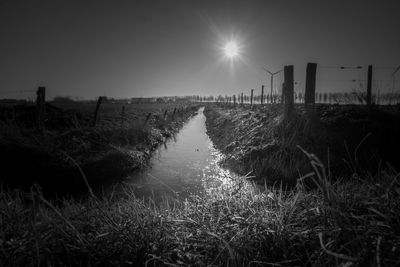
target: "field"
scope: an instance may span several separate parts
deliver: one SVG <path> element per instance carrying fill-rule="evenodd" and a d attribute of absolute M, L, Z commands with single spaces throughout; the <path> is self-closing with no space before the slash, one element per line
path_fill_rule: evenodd
<path fill-rule="evenodd" d="M 319 105 L 315 117 L 308 117 L 300 106 L 295 106 L 295 116 L 289 121 L 283 120 L 281 105 L 268 105 L 264 107 L 236 106 L 218 103 L 206 105 L 207 127 L 209 136 L 226 157 L 222 164 L 249 178 L 265 189 L 258 193 L 240 188 L 233 193 L 221 193 L 208 198 L 194 197 L 172 203 L 165 201 L 157 204 L 153 201 L 136 198 L 128 186 L 123 195 L 117 198 L 113 195 L 97 195 L 84 200 L 69 198 L 53 202 L 35 186 L 28 191 L 3 189 L 0 193 L 1 227 L 0 232 L 0 264 L 6 266 L 34 265 L 101 266 L 108 265 L 143 266 L 395 266 L 400 264 L 400 181 L 398 173 L 399 129 L 399 107 L 375 107 Z M 1 143 L 4 148 L 13 141 L 11 152 L 1 160 L 12 166 L 11 157 L 17 147 L 51 147 L 47 151 L 54 151 L 65 145 L 65 161 L 77 170 L 76 162 L 88 174 L 86 167 L 98 154 L 103 161 L 95 167 L 104 169 L 105 159 L 116 153 L 121 157 L 124 148 L 144 153 L 161 142 L 162 138 L 172 134 L 198 107 L 193 105 L 179 109 L 181 119 L 164 119 L 164 111 L 174 109 L 173 105 L 131 105 L 125 109 L 127 121 L 136 126 L 123 125 L 121 117 L 122 106 L 106 105 L 96 127 L 90 127 L 94 105 L 70 106 L 83 115 L 76 115 L 78 124 L 71 129 L 52 127 L 49 120 L 46 135 L 42 137 L 36 129 L 23 128 L 19 125 L 3 122 Z M 52 141 L 61 133 L 67 133 L 68 137 L 62 142 Z M 24 155 L 31 161 L 36 158 L 24 150 Z M 116 162 L 125 162 L 119 157 L 111 166 L 121 168 Z M 144 124 L 150 111 L 153 119 Z M 53 160 L 57 154 L 46 152 Z M 24 162 L 19 153 L 19 164 Z M 76 130 L 79 134 L 69 133 Z"/>

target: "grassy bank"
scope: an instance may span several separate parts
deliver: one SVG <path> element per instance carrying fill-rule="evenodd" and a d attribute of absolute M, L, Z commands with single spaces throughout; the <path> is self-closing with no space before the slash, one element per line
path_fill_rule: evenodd
<path fill-rule="evenodd" d="M 222 190 L 206 198 L 194 197 L 184 200 L 156 202 L 136 198 L 129 187 L 125 187 L 125 193 L 116 197 L 113 193 L 84 200 L 68 199 L 53 201 L 42 194 L 39 188 L 33 187 L 28 191 L 1 189 L 0 194 L 0 266 L 219 266 L 400 266 L 400 177 L 393 167 L 380 168 L 373 175 L 358 162 L 351 175 L 339 175 L 314 155 L 300 149 L 296 146 L 298 141 L 312 139 L 311 148 L 318 136 L 310 137 L 315 126 L 301 121 L 285 126 L 281 123 L 278 110 L 256 110 L 215 108 L 206 110 L 208 127 L 213 140 L 239 168 L 245 168 L 243 158 L 236 157 L 258 149 L 253 142 L 277 138 L 276 145 L 265 141 L 266 149 L 274 145 L 282 154 L 297 151 L 292 164 L 298 164 L 308 171 L 308 176 L 297 180 L 292 190 L 285 190 L 280 185 L 270 186 L 261 192 L 243 188 L 239 182 L 237 190 L 227 191 Z M 160 129 L 155 119 L 148 130 Z M 276 125 L 272 128 L 260 128 L 260 125 Z M 235 154 L 237 146 L 244 154 Z M 211 124 L 219 125 L 219 132 Z M 287 129 L 302 130 L 295 133 Z M 247 135 L 240 135 L 245 128 Z M 322 121 L 333 118 L 326 116 Z M 41 163 L 43 158 L 39 158 L 36 162 Z M 275 160 L 283 159 L 277 156 Z"/>
<path fill-rule="evenodd" d="M 93 115 L 96 103 L 76 103 L 60 103 L 48 104 L 46 110 L 45 133 L 38 131 L 35 119 L 35 106 L 2 107 L 0 126 L 0 160 L 2 168 L 1 182 L 5 186 L 29 188 L 33 183 L 39 183 L 46 193 L 78 192 L 87 189 L 83 175 L 92 186 L 101 185 L 123 179 L 127 173 L 143 168 L 147 163 L 153 150 L 166 139 L 178 131 L 185 121 L 197 111 L 198 107 L 194 105 L 172 104 L 136 104 L 126 105 L 122 112 L 122 105 L 118 104 L 105 103 L 100 108 L 97 124 L 93 127 Z"/>
<path fill-rule="evenodd" d="M 0 191 L 0 265 L 5 266 L 102 266 L 106 265 L 139 266 L 353 266 L 394 266 L 400 264 L 400 180 L 397 174 L 386 172 L 377 177 L 362 177 L 363 182 L 355 177 L 333 183 L 322 173 L 323 167 L 317 159 L 310 156 L 315 168 L 314 180 L 318 186 L 313 190 L 306 190 L 300 183 L 294 191 L 286 192 L 278 188 L 270 188 L 259 194 L 239 190 L 236 194 L 220 194 L 206 199 L 196 198 L 172 204 L 165 202 L 157 206 L 150 201 L 145 203 L 132 195 L 128 189 L 124 198 L 116 200 L 110 196 L 101 200 L 93 199 L 83 202 L 65 201 L 57 206 L 46 200 L 34 188 L 30 194 L 18 192 Z"/>
<path fill-rule="evenodd" d="M 311 119 L 307 117 L 301 107 L 297 105 L 295 115 L 288 121 L 283 121 L 282 108 L 278 105 L 254 108 L 210 105 L 204 110 L 207 117 L 207 130 L 217 147 L 227 156 L 223 163 L 236 172 L 243 175 L 250 173 L 255 176 L 258 181 L 271 184 L 282 181 L 293 186 L 297 178 L 308 174 L 311 170 L 308 159 L 299 147 L 319 156 L 325 166 L 329 166 L 330 174 L 336 177 L 358 174 L 364 176 L 370 173 L 374 174 L 390 165 L 399 171 L 400 165 L 397 154 L 400 148 L 400 111 L 395 107 L 390 108 L 380 107 L 369 110 L 361 106 L 334 106 L 324 105 L 318 106 L 315 116 Z"/>

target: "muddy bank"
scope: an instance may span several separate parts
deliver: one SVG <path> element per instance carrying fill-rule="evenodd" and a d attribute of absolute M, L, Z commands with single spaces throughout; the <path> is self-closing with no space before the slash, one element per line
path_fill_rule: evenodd
<path fill-rule="evenodd" d="M 257 181 L 271 183 L 283 181 L 290 185 L 296 184 L 296 179 L 312 171 L 308 158 L 299 147 L 318 156 L 324 165 L 329 168 L 329 176 L 340 177 L 356 174 L 376 173 L 380 168 L 394 168 L 399 171 L 400 163 L 396 155 L 400 148 L 400 111 L 396 108 L 376 108 L 371 111 L 362 107 L 352 106 L 341 107 L 337 106 L 319 106 L 313 120 L 307 119 L 304 112 L 300 107 L 296 107 L 296 114 L 290 122 L 283 122 L 282 113 L 279 106 L 252 109 L 239 107 L 220 107 L 216 105 L 211 105 L 206 108 L 205 113 L 207 117 L 207 130 L 214 143 L 227 157 L 222 163 L 239 174 L 244 175 L 250 173 L 255 176 Z"/>
<path fill-rule="evenodd" d="M 91 113 L 81 113 L 79 109 L 64 111 L 60 109 L 47 109 L 46 131 L 43 135 L 34 128 L 35 123 L 29 116 L 29 111 L 32 107 L 23 107 L 15 108 L 12 114 L 13 118 L 3 118 L 0 122 L 0 145 L 1 183 L 7 187 L 29 188 L 32 184 L 37 183 L 43 188 L 44 192 L 49 194 L 78 193 L 87 190 L 82 175 L 82 171 L 92 187 L 99 187 L 124 179 L 128 173 L 134 172 L 146 167 L 153 151 L 169 137 L 175 134 L 189 117 L 196 113 L 198 106 L 171 107 L 161 108 L 156 106 L 145 112 L 134 107 L 131 114 L 127 114 L 123 122 L 118 115 L 110 112 L 104 114 L 96 127 L 91 126 Z"/>

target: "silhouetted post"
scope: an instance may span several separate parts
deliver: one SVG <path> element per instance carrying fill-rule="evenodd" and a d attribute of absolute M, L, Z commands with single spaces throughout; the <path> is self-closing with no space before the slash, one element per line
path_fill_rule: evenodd
<path fill-rule="evenodd" d="M 252 109 L 253 105 L 253 93 L 254 89 L 251 89 L 250 103 Z"/>
<path fill-rule="evenodd" d="M 265 104 L 264 103 L 264 85 L 262 85 L 261 92 L 261 105 Z"/>
<path fill-rule="evenodd" d="M 368 68 L 368 77 L 367 90 L 367 94 L 366 98 L 367 106 L 371 106 L 372 102 L 371 100 L 372 98 L 371 89 L 372 91 L 372 75 L 373 69 L 372 65 L 369 65 Z"/>
<path fill-rule="evenodd" d="M 243 107 L 243 91 L 241 94 L 241 104 Z"/>
<path fill-rule="evenodd" d="M 236 103 L 236 95 L 233 95 L 233 104 L 235 107 Z"/>
<path fill-rule="evenodd" d="M 284 118 L 289 120 L 292 116 L 294 107 L 294 84 L 293 80 L 294 74 L 293 75 L 294 71 L 293 65 L 289 65 L 284 67 L 284 85 L 283 89 L 284 95 Z"/>
<path fill-rule="evenodd" d="M 317 64 L 315 63 L 309 63 L 307 64 L 306 75 L 305 96 L 305 103 L 306 111 L 308 112 L 312 112 L 314 111 L 315 103 L 315 92 L 316 78 L 316 74 Z"/>
<path fill-rule="evenodd" d="M 45 123 L 44 125 L 45 117 L 45 87 L 38 87 L 37 94 L 37 124 L 38 128 L 41 133 L 44 133 L 45 129 Z"/>
<path fill-rule="evenodd" d="M 98 112 L 100 107 L 103 100 L 103 97 L 100 96 L 98 99 L 96 106 L 96 107 L 93 120 L 93 127 L 95 127 L 98 119 Z"/>

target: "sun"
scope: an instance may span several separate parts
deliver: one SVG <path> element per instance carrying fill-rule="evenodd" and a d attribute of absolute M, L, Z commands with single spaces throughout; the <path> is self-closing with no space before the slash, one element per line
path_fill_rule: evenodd
<path fill-rule="evenodd" d="M 232 59 L 233 58 L 237 56 L 238 56 L 238 46 L 235 41 L 231 41 L 226 44 L 224 48 L 225 54 L 225 56 Z"/>

